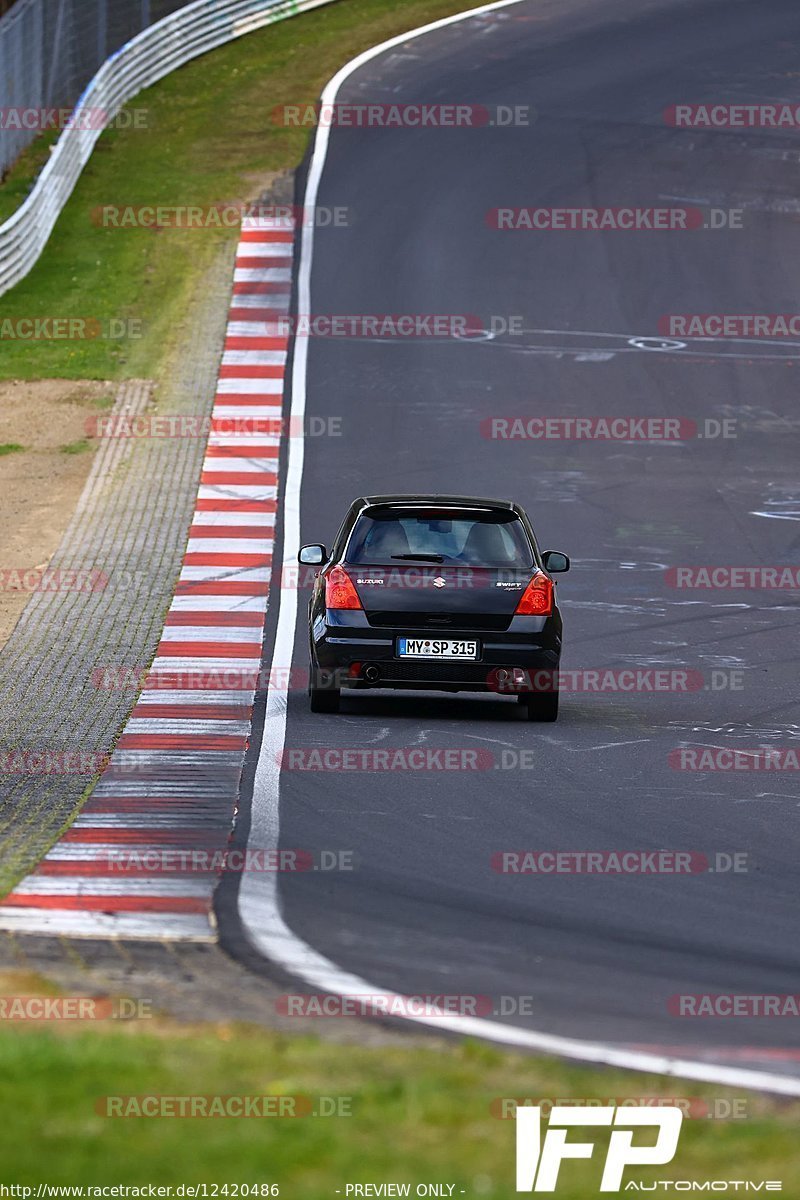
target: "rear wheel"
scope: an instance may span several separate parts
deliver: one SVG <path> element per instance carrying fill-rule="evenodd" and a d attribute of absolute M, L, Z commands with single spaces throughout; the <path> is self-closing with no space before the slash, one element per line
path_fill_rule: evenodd
<path fill-rule="evenodd" d="M 333 686 L 330 676 L 323 675 L 312 663 L 309 673 L 309 687 L 308 692 L 311 711 L 315 713 L 338 713 L 340 709 L 341 690 Z"/>
<path fill-rule="evenodd" d="M 533 695 L 519 695 L 519 702 L 525 706 L 527 720 L 537 722 L 554 722 L 558 719 L 559 701 L 559 692 L 557 690 Z"/>

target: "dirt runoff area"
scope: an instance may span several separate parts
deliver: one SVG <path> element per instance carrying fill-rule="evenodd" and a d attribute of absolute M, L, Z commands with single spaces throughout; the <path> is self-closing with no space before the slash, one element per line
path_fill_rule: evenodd
<path fill-rule="evenodd" d="M 93 381 L 44 380 L 40 381 L 0 381 L 0 603 L 0 649 L 5 644 L 37 582 L 37 572 L 43 571 L 57 548 L 71 518 L 92 465 L 97 442 L 91 437 L 92 422 L 100 412 L 113 406 L 116 384 Z"/>

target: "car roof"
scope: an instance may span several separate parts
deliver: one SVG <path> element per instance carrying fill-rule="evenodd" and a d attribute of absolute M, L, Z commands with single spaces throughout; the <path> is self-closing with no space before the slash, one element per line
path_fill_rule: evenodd
<path fill-rule="evenodd" d="M 454 505 L 464 507 L 485 507 L 497 509 L 518 511 L 518 506 L 509 500 L 471 496 L 440 494 L 392 494 L 390 495 L 375 495 L 362 497 L 355 503 L 370 507 L 377 506 L 403 506 L 414 504 Z"/>

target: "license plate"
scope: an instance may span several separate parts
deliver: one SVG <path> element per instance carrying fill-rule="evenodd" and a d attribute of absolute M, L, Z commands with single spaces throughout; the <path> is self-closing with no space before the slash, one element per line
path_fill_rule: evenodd
<path fill-rule="evenodd" d="M 430 639 L 402 637 L 398 639 L 398 656 L 403 657 L 449 659 L 478 659 L 478 641 L 467 641 L 451 639 Z"/>

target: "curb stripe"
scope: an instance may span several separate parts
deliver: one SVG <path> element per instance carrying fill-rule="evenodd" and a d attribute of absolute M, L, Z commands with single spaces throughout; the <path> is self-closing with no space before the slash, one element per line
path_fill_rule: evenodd
<path fill-rule="evenodd" d="M 190 530 L 190 537 L 193 530 L 216 528 L 247 528 L 253 531 L 260 529 L 268 529 L 273 530 L 275 526 L 275 514 L 268 512 L 249 512 L 233 515 L 228 511 L 222 510 L 212 510 L 208 513 L 204 510 L 201 518 L 195 513 L 195 521 L 202 521 L 202 524 L 193 524 Z"/>
<path fill-rule="evenodd" d="M 158 647 L 157 658 L 242 658 L 252 660 L 256 662 L 260 661 L 261 644 L 245 643 L 215 642 L 197 642 L 193 641 L 181 642 L 162 641 Z"/>
<path fill-rule="evenodd" d="M 228 539 L 243 538 L 252 539 L 255 531 L 263 527 L 255 524 L 242 526 L 224 525 L 216 525 L 210 526 L 204 525 L 192 526 L 190 530 L 190 540 L 201 538 L 223 538 Z M 263 528 L 273 528 L 273 526 L 265 523 Z"/>
<path fill-rule="evenodd" d="M 286 353 L 288 344 L 288 338 L 271 336 L 247 335 L 230 332 L 225 342 L 225 351 L 241 350 L 259 350 L 273 351 L 277 353 Z"/>
<path fill-rule="evenodd" d="M 242 304 L 241 301 L 246 297 L 240 297 L 239 306 L 231 311 L 232 319 L 237 322 L 258 321 L 275 324 L 278 328 L 273 334 L 286 336 L 285 324 L 287 319 L 287 312 L 264 306 L 262 298 L 258 297 L 253 298 L 262 302 L 258 304 Z M 281 322 L 284 328 L 280 328 Z"/>
<path fill-rule="evenodd" d="M 195 512 L 242 512 L 277 513 L 277 502 L 273 500 L 240 499 L 225 499 L 213 500 L 200 498 L 197 502 Z"/>
<path fill-rule="evenodd" d="M 206 459 L 213 458 L 241 458 L 241 439 L 238 444 L 226 445 L 208 445 L 206 453 Z M 277 458 L 278 454 L 277 447 L 262 444 L 248 445 L 247 449 L 252 452 L 252 458 Z"/>
<path fill-rule="evenodd" d="M 176 595 L 181 596 L 247 596 L 267 596 L 269 592 L 269 584 L 265 582 L 259 584 L 233 581 L 180 581 L 177 587 Z"/>
<path fill-rule="evenodd" d="M 51 908 L 68 911 L 83 911 L 88 912 L 100 910 L 104 913 L 111 911 L 123 913 L 132 911 L 164 914 L 177 913 L 205 914 L 207 910 L 206 901 L 199 898 L 137 895 L 101 896 L 60 894 L 56 895 L 15 892 L 5 900 L 4 905 L 20 908 L 46 909 Z"/>
<path fill-rule="evenodd" d="M 62 838 L 62 844 L 68 845 L 72 851 L 76 843 L 101 843 L 108 846 L 131 844 L 155 846 L 161 843 L 174 844 L 195 848 L 199 846 L 217 846 L 226 842 L 226 831 L 218 829 L 202 829 L 185 826 L 178 826 L 165 830 L 149 827 L 135 827 L 115 828 L 107 826 L 91 827 L 83 828 L 72 827 Z"/>
<path fill-rule="evenodd" d="M 187 552 L 184 559 L 185 566 L 216 566 L 247 567 L 270 566 L 272 561 L 272 553 L 260 555 L 256 554 L 210 553 Z"/>
<path fill-rule="evenodd" d="M 261 630 L 263 623 L 263 615 L 258 611 L 230 612 L 181 610 L 183 611 L 171 611 L 166 618 L 165 627 L 201 626 L 232 627 L 254 627 Z"/>
<path fill-rule="evenodd" d="M 245 220 L 240 241 L 246 243 L 254 241 L 269 241 L 277 245 L 288 244 L 293 248 L 294 236 L 294 221 L 289 218 L 275 218 L 276 224 L 279 220 L 283 226 L 283 231 L 279 228 L 270 231 L 269 238 L 265 236 L 265 223 L 256 217 Z M 287 230 L 290 225 L 292 230 Z"/>
<path fill-rule="evenodd" d="M 201 477 L 202 484 L 221 485 L 253 485 L 256 481 L 254 477 L 257 473 L 261 482 L 270 486 L 277 486 L 277 477 L 274 473 L 260 472 L 224 472 L 204 471 Z"/>
<path fill-rule="evenodd" d="M 245 750 L 247 745 L 247 736 L 236 736 L 192 734 L 126 734 L 118 742 L 119 749 L 141 749 L 156 750 L 165 749 L 212 750 Z"/>
<path fill-rule="evenodd" d="M 259 363 L 251 365 L 231 364 L 221 366 L 219 379 L 242 378 L 273 378 L 282 379 L 283 372 L 280 366 Z M 212 429 L 214 424 L 212 421 Z"/>
<path fill-rule="evenodd" d="M 132 713 L 132 718 L 139 719 L 202 720 L 234 720 L 249 721 L 252 711 L 252 706 L 187 704 L 137 704 Z"/>

